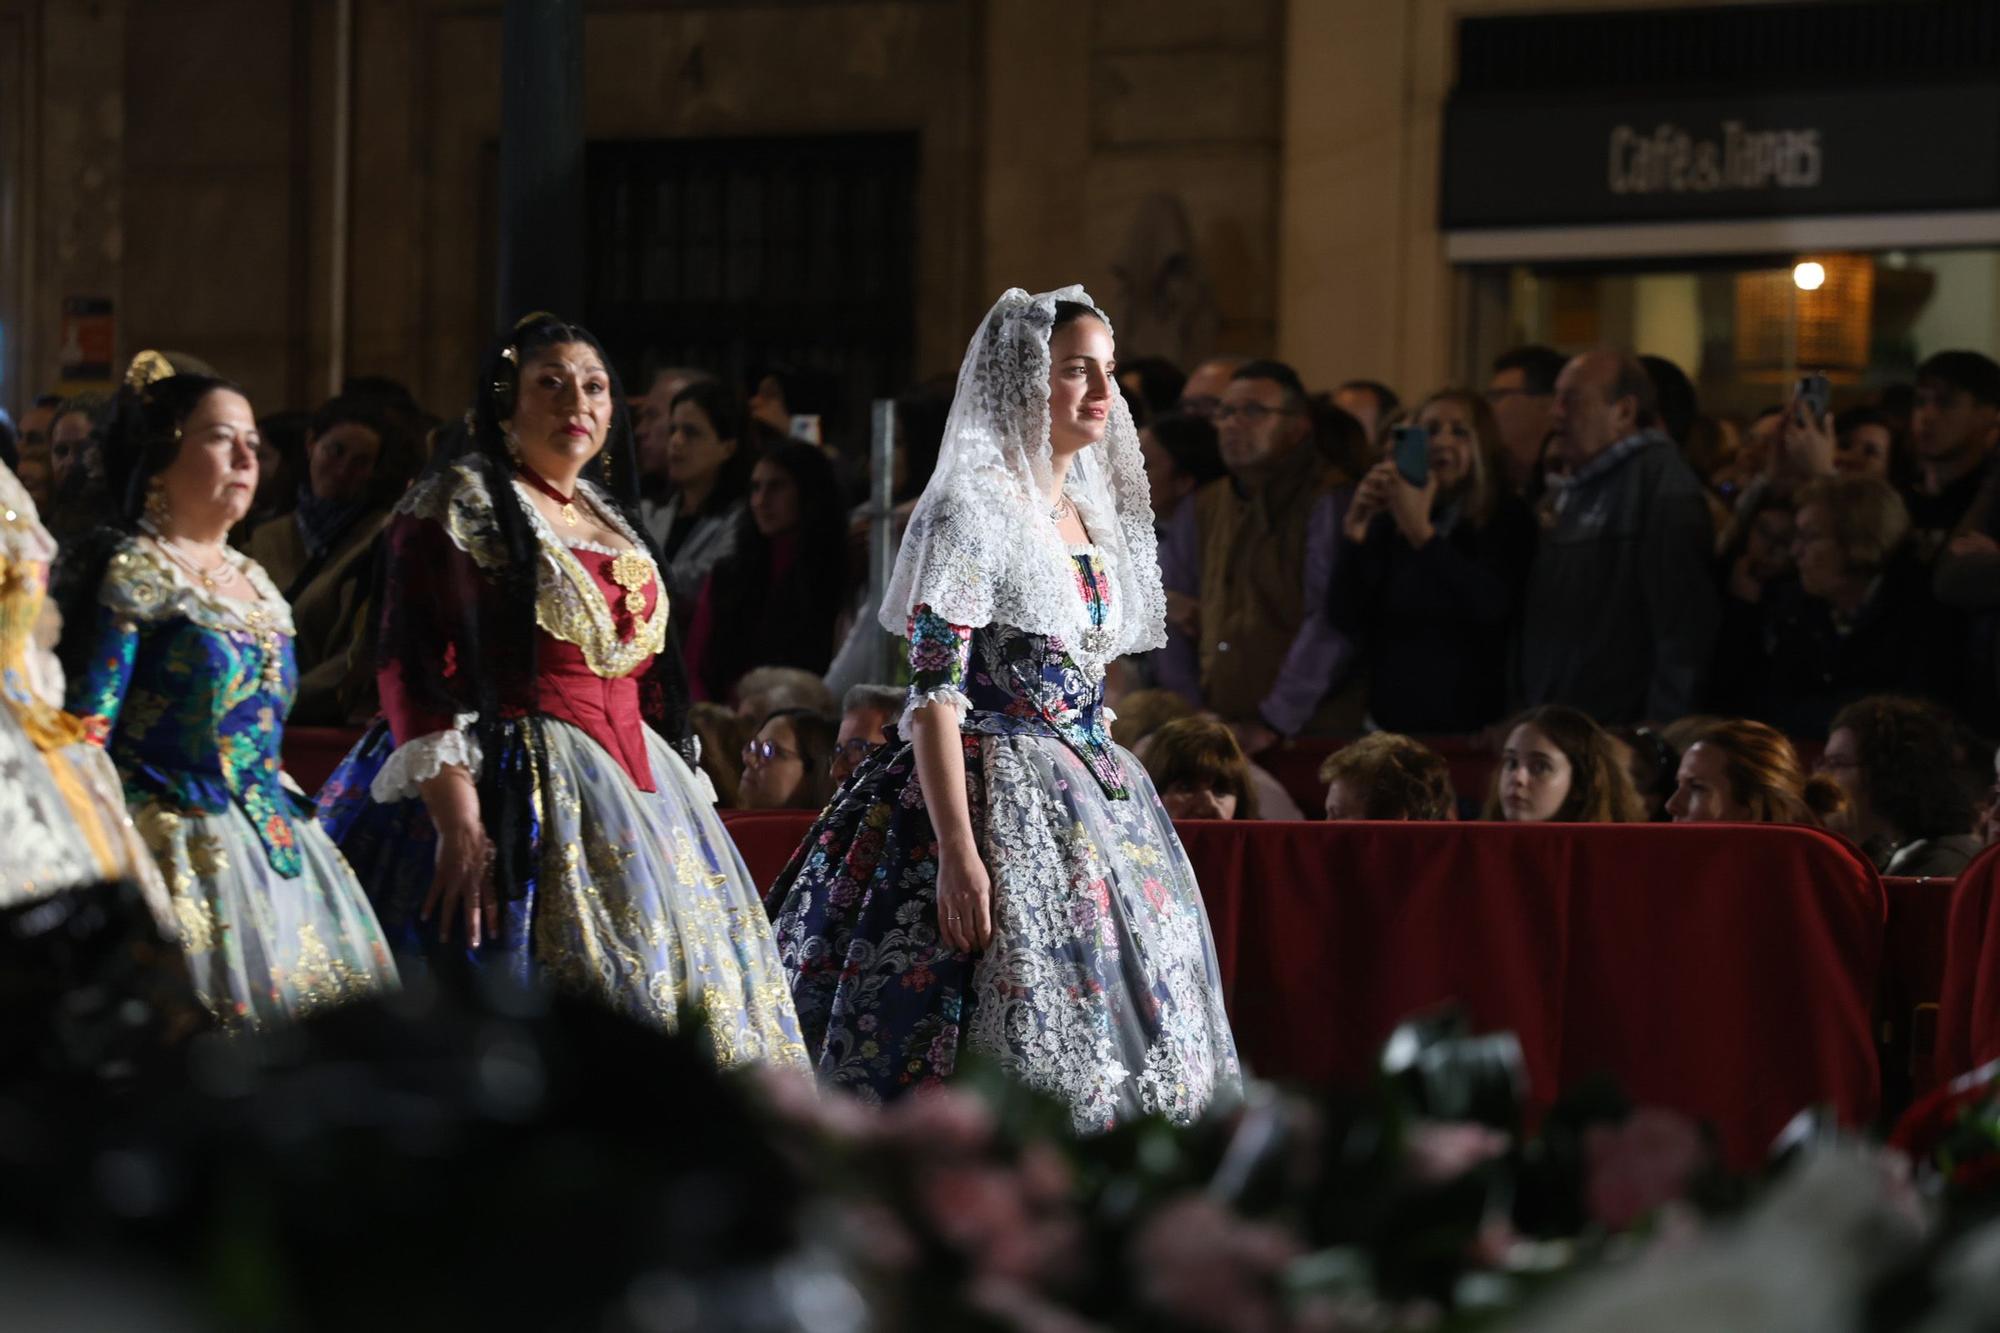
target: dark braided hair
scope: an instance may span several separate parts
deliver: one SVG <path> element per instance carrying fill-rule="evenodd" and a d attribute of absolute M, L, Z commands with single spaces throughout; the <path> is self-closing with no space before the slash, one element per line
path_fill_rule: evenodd
<path fill-rule="evenodd" d="M 53 593 L 65 624 L 57 654 L 72 680 L 82 675 L 97 631 L 99 594 L 111 557 L 119 545 L 139 530 L 152 480 L 173 464 L 182 447 L 182 427 L 213 392 L 243 392 L 231 381 L 206 373 L 176 373 L 142 386 L 122 386 L 112 401 L 101 444 L 107 492 L 115 507 L 104 523 L 63 549 L 56 573 Z"/>
<path fill-rule="evenodd" d="M 383 608 L 376 653 L 378 667 L 399 663 L 405 684 L 429 705 L 461 699 L 479 713 L 476 734 L 488 759 L 478 785 L 483 822 L 496 848 L 496 880 L 505 887 L 529 877 L 534 830 L 527 775 L 507 769 L 502 757 L 514 753 L 509 733 L 519 720 L 505 716 L 507 706 L 533 697 L 537 635 L 536 607 L 540 543 L 527 504 L 512 483 L 515 471 L 503 422 L 510 420 L 521 371 L 548 347 L 580 343 L 596 351 L 605 364 L 614 413 L 604 446 L 581 473 L 601 489 L 639 541 L 656 557 L 637 514 L 638 478 L 630 415 L 611 359 L 589 330 L 542 312 L 526 317 L 493 343 L 481 363 L 472 405 L 461 427 L 441 432 L 436 453 L 418 483 L 420 489 L 461 465 L 483 481 L 491 499 L 495 533 L 503 558 L 497 568 L 480 570 L 495 595 L 483 597 L 476 586 L 450 590 L 464 601 L 456 627 L 435 624 L 434 607 L 399 597 L 395 551 L 377 551 L 377 604 Z M 640 681 L 642 712 L 665 737 L 686 753 L 687 695 L 684 666 L 670 630 L 669 641 Z M 444 660 L 446 637 L 456 630 L 456 660 L 448 673 Z M 382 538 L 393 546 L 402 526 L 399 520 Z"/>

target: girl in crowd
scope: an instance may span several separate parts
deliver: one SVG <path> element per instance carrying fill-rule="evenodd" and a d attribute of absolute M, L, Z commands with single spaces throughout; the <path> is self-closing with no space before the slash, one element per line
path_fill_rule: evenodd
<path fill-rule="evenodd" d="M 377 675 L 386 721 L 365 737 L 320 794 L 329 825 L 367 881 L 399 949 L 490 964 L 598 998 L 635 1017 L 670 1029 L 699 1013 L 723 1061 L 804 1059 L 767 923 L 748 874 L 713 809 L 714 793 L 667 740 L 685 741 L 685 688 L 667 642 L 668 603 L 657 560 L 637 531 L 632 447 L 623 396 L 598 341 L 585 329 L 539 313 L 524 319 L 488 353 L 460 450 L 438 458 L 403 500 L 388 528 Z"/>
<path fill-rule="evenodd" d="M 34 638 L 45 605 L 48 575 L 57 553 L 57 543 L 39 520 L 34 503 L 11 470 L 0 464 L 0 907 L 41 898 L 57 890 L 113 878 L 128 878 L 140 885 L 163 929 L 176 929 L 176 918 L 157 867 L 137 837 L 113 766 L 78 719 L 56 707 L 61 671 Z"/>
<path fill-rule="evenodd" d="M 1726 721 L 1707 728 L 1686 750 L 1679 763 L 1676 790 L 1666 806 L 1675 822 L 1744 822 L 1822 825 L 1840 816 L 1848 803 L 1840 784 L 1824 776 L 1808 777 L 1791 742 L 1777 730 L 1756 721 Z"/>
<path fill-rule="evenodd" d="M 259 565 L 225 545 L 228 532 L 245 516 L 257 486 L 257 425 L 242 391 L 219 378 L 175 371 L 157 352 L 136 358 L 107 430 L 104 450 L 112 492 L 122 498 L 115 526 L 80 547 L 65 569 L 63 657 L 69 680 L 69 706 L 104 742 L 123 779 L 132 814 L 171 891 L 192 978 L 204 1004 L 224 1023 L 260 1024 L 299 1016 L 315 1008 L 394 984 L 396 970 L 363 889 L 312 815 L 312 804 L 280 771 L 283 726 L 297 683 L 291 610 Z"/>
<path fill-rule="evenodd" d="M 663 506 L 643 506 L 647 532 L 668 563 L 668 581 L 672 604 L 691 610 L 704 581 L 716 564 L 731 553 L 741 522 L 755 456 L 745 415 L 738 403 L 714 381 L 696 381 L 673 396 L 666 421 L 652 427 L 653 439 L 666 441 L 656 466 L 672 490 Z"/>
<path fill-rule="evenodd" d="M 829 768 L 837 732 L 836 724 L 827 715 L 811 709 L 791 708 L 769 714 L 752 739 L 743 746 L 739 804 L 746 809 L 791 809 L 820 810 L 833 792 Z"/>
<path fill-rule="evenodd" d="M 1485 813 L 1486 818 L 1530 822 L 1644 822 L 1646 815 L 1619 744 L 1588 715 L 1561 705 L 1545 705 L 1521 715 L 1509 725 L 1495 782 Z"/>
<path fill-rule="evenodd" d="M 1166 723 L 1151 734 L 1144 764 L 1171 819 L 1258 819 L 1258 803 L 1248 763 L 1230 727 L 1211 717 L 1188 717 Z"/>
<path fill-rule="evenodd" d="M 1017 289 L 1004 294 L 976 332 L 961 371 L 938 471 L 912 519 L 881 614 L 884 629 L 908 632 L 913 683 L 896 738 L 864 758 L 772 890 L 781 947 L 812 1055 L 823 1078 L 877 1102 L 949 1077 L 968 1047 L 1032 1086 L 1064 1099 L 1079 1131 L 1097 1131 L 1152 1113 L 1185 1123 L 1241 1084 L 1212 943 L 1193 873 L 1143 767 L 1110 739 L 1101 699 L 1107 662 L 1164 644 L 1164 612 L 1143 462 L 1129 413 L 1115 383 L 1110 324 L 1078 287 L 1032 297 Z"/>
<path fill-rule="evenodd" d="M 847 598 L 845 513 L 832 465 L 819 447 L 787 440 L 761 454 L 751 472 L 748 507 L 739 519 L 735 543 L 730 555 L 715 566 L 701 589 L 685 644 L 697 696 L 725 701 L 750 669 L 770 665 L 798 667 L 817 675 L 826 671 L 835 647 L 835 623 Z"/>
<path fill-rule="evenodd" d="M 1454 819 L 1456 799 L 1445 759 L 1413 738 L 1379 731 L 1363 737 L 1328 756 L 1318 774 L 1327 787 L 1324 816 L 1330 821 L 1440 821 Z"/>
<path fill-rule="evenodd" d="M 1982 844 L 1974 832 L 1977 816 L 1975 794 L 1982 784 L 1972 771 L 1975 761 L 1953 719 L 1937 705 L 1911 698 L 1880 696 L 1855 701 L 1836 714 L 1818 771 L 1842 785 L 1851 807 L 1841 828 L 1868 852 L 1885 875 L 1954 877 L 1978 852 Z"/>
<path fill-rule="evenodd" d="M 1370 720 L 1391 731 L 1425 733 L 1473 732 L 1494 722 L 1504 711 L 1508 632 L 1533 556 L 1535 524 L 1529 509 L 1506 485 L 1498 426 L 1485 398 L 1467 391 L 1451 389 L 1434 395 L 1419 407 L 1415 422 L 1430 435 L 1425 485 L 1411 485 L 1392 460 L 1378 461 L 1361 481 L 1343 519 L 1344 546 L 1328 586 L 1328 615 L 1337 629 L 1368 646 Z"/>

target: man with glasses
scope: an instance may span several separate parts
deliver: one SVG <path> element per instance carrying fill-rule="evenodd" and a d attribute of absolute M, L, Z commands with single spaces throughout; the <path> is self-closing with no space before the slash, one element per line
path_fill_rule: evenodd
<path fill-rule="evenodd" d="M 908 689 L 861 683 L 849 689 L 843 699 L 841 721 L 829 765 L 829 773 L 836 786 L 843 784 L 871 749 L 886 742 L 886 726 L 899 718 L 908 699 Z"/>
<path fill-rule="evenodd" d="M 1257 754 L 1284 736 L 1333 732 L 1359 723 L 1359 709 L 1333 692 L 1349 673 L 1354 648 L 1324 617 L 1325 593 L 1335 559 L 1341 509 L 1333 490 L 1336 475 L 1312 443 L 1306 393 L 1295 371 L 1278 361 L 1247 362 L 1230 378 L 1214 415 L 1222 461 L 1230 474 L 1211 482 L 1175 512 L 1161 546 L 1161 570 L 1170 601 L 1169 642 L 1160 663 L 1160 683 L 1230 722 L 1247 753 Z"/>
<path fill-rule="evenodd" d="M 1244 362 L 1240 357 L 1212 357 L 1199 364 L 1183 384 L 1178 404 L 1179 411 L 1207 419 L 1212 419 L 1231 378 Z"/>
<path fill-rule="evenodd" d="M 1564 365 L 1564 358 L 1551 347 L 1527 344 L 1504 353 L 1494 361 L 1485 396 L 1498 422 L 1509 483 L 1516 493 L 1533 500 L 1539 490 L 1538 468 L 1551 432 L 1555 382 Z"/>

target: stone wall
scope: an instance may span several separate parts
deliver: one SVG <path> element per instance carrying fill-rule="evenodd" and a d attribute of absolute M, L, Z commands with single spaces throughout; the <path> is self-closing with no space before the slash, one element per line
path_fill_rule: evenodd
<path fill-rule="evenodd" d="M 1465 369 L 1466 281 L 1447 266 L 1435 224 L 1439 135 L 1459 16 L 1524 7 L 1520 0 L 798 0 L 787 3 L 607 0 L 587 12 L 586 126 L 593 139 L 911 131 L 920 142 L 916 373 L 952 369 L 979 314 L 1002 288 L 1083 282 L 1117 317 L 1123 355 L 1275 352 L 1296 362 L 1312 384 L 1369 374 L 1416 393 Z M 204 354 L 244 381 L 261 407 L 312 402 L 347 372 L 403 378 L 438 411 L 455 409 L 494 319 L 492 194 L 498 119 L 500 3 L 486 0 L 0 0 L 0 357 L 7 398 L 54 379 L 60 300 L 97 294 L 117 300 L 121 353 L 160 342 Z M 1679 0 L 1536 0 L 1543 6 Z"/>

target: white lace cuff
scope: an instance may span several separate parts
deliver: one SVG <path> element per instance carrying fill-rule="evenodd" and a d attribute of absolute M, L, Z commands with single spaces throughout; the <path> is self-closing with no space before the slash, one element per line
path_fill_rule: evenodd
<path fill-rule="evenodd" d="M 387 804 L 419 795 L 420 784 L 435 776 L 447 765 L 461 766 L 476 780 L 480 774 L 483 758 L 478 741 L 469 731 L 478 714 L 460 714 L 454 718 L 454 729 L 436 732 L 407 742 L 397 748 L 371 782 L 370 795 L 377 803 Z"/>
<path fill-rule="evenodd" d="M 906 707 L 897 725 L 898 735 L 906 741 L 912 737 L 911 724 L 915 713 L 928 704 L 936 703 L 951 707 L 960 723 L 971 708 L 970 700 L 960 689 L 950 686 L 944 686 L 922 692 L 912 687 Z"/>

